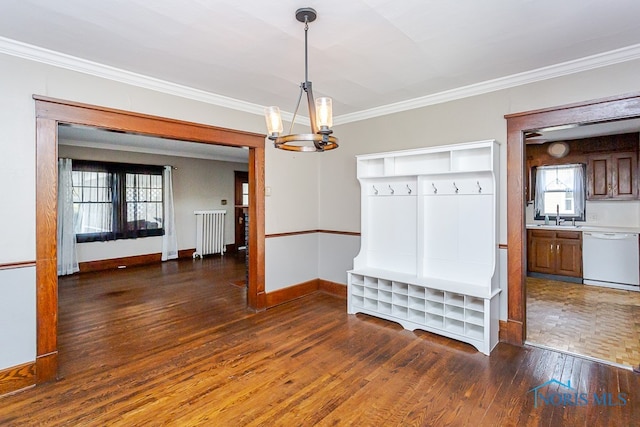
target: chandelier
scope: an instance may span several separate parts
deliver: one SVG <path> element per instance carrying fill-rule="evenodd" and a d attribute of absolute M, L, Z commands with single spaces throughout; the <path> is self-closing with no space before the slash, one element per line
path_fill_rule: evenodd
<path fill-rule="evenodd" d="M 305 39 L 305 80 L 300 85 L 300 90 L 296 107 L 290 127 L 289 134 L 280 136 L 283 131 L 282 119 L 279 108 L 275 106 L 265 107 L 265 113 L 269 139 L 273 141 L 275 147 L 283 150 L 308 152 L 315 151 L 321 152 L 338 148 L 338 138 L 331 136 L 332 118 L 332 99 L 327 97 L 320 97 L 314 101 L 312 89 L 312 84 L 308 79 L 308 48 L 307 44 L 308 24 L 316 20 L 317 14 L 313 8 L 299 8 L 295 15 L 298 21 L 304 23 Z M 311 132 L 306 134 L 292 134 L 293 126 L 301 102 L 303 90 L 306 91 Z"/>

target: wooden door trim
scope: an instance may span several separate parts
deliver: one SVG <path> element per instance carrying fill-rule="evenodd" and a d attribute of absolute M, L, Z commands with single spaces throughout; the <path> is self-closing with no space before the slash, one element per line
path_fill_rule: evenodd
<path fill-rule="evenodd" d="M 525 151 L 524 132 L 567 124 L 592 124 L 615 120 L 640 118 L 640 92 L 539 110 L 505 115 L 507 122 L 507 225 L 508 281 L 508 308 L 506 329 L 502 335 L 506 341 L 521 346 L 526 338 L 526 307 L 525 278 L 526 274 L 525 215 L 525 179 Z"/>
<path fill-rule="evenodd" d="M 249 180 L 251 199 L 249 210 L 252 220 L 249 225 L 250 252 L 249 257 L 249 282 L 247 300 L 249 307 L 255 310 L 264 310 L 266 306 L 264 286 L 265 271 L 264 234 L 264 183 L 265 135 L 114 109 L 34 95 L 36 118 L 36 295 L 37 332 L 36 383 L 54 380 L 57 372 L 57 335 L 58 303 L 56 247 L 57 249 L 57 128 L 59 123 L 76 124 L 198 143 L 243 147 L 249 147 Z"/>

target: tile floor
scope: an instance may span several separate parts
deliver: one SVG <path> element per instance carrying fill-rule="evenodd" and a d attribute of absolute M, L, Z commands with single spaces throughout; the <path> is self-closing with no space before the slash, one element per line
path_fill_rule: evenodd
<path fill-rule="evenodd" d="M 534 344 L 539 344 L 552 348 L 592 357 L 628 366 L 637 366 L 640 362 L 640 292 L 620 290 L 528 277 L 527 282 L 527 341 Z"/>

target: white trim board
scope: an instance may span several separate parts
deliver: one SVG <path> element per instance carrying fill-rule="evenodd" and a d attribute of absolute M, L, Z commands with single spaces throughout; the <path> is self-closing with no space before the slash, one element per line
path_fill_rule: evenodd
<path fill-rule="evenodd" d="M 634 60 L 640 59 L 640 43 L 622 48 L 517 74 L 502 77 L 437 93 L 395 103 L 334 117 L 334 124 L 339 125 L 424 107 L 553 78 Z M 258 115 L 263 115 L 264 110 L 263 106 L 185 86 L 113 67 L 6 38 L 0 36 L 0 53 L 22 58 L 135 86 L 199 101 L 231 109 Z M 308 123 L 308 117 L 298 116 L 295 123 L 304 124 Z M 282 111 L 283 120 L 291 121 L 293 114 Z"/>

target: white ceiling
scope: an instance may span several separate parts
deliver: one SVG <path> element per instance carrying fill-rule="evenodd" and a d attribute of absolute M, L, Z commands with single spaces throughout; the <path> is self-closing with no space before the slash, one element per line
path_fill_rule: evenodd
<path fill-rule="evenodd" d="M 61 145 L 77 146 L 111 150 L 148 153 L 153 154 L 215 160 L 244 163 L 248 163 L 248 150 L 242 148 L 174 140 L 107 130 L 75 125 L 59 125 L 58 130 L 58 140 Z"/>
<path fill-rule="evenodd" d="M 572 125 L 559 126 L 536 130 L 535 135 L 525 139 L 528 144 L 538 144 L 555 141 L 567 141 L 598 136 L 613 135 L 628 133 L 635 133 L 640 132 L 640 119 L 627 119 L 615 121 L 598 123 L 578 126 Z"/>
<path fill-rule="evenodd" d="M 589 56 L 640 43 L 640 3 L 636 0 L 459 0 L 451 1 L 407 0 L 101 0 L 0 0 L 0 36 L 122 69 L 260 105 L 278 105 L 286 111 L 293 111 L 299 84 L 304 78 L 304 30 L 294 15 L 298 7 L 309 6 L 317 9 L 318 19 L 309 28 L 309 79 L 314 82 L 314 92 L 334 98 L 335 115 L 342 115 L 415 98 Z"/>
<path fill-rule="evenodd" d="M 315 95 L 332 96 L 335 116 L 340 117 L 532 71 L 631 47 L 640 48 L 640 2 L 636 0 L 458 0 L 454 1 L 416 0 L 105 0 L 0 0 L 0 37 L 55 51 L 63 54 L 259 106 L 277 105 L 285 111 L 293 112 L 300 82 L 304 79 L 304 26 L 294 18 L 296 9 L 308 6 L 317 9 L 318 19 L 309 28 L 309 78 L 314 84 Z"/>

